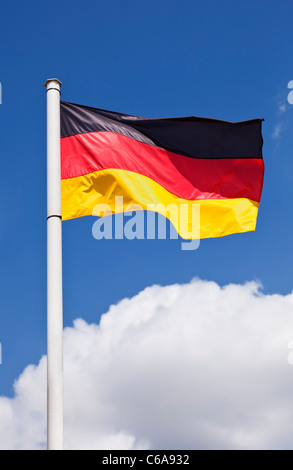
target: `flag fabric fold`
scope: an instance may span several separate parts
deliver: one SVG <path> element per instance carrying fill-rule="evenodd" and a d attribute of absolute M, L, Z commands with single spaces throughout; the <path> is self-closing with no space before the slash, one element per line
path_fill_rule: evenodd
<path fill-rule="evenodd" d="M 108 204 L 115 213 L 115 196 L 123 196 L 123 206 L 118 210 L 123 212 L 129 204 L 138 204 L 145 210 L 150 205 L 156 205 L 156 212 L 167 213 L 159 208 L 171 204 L 177 207 L 184 204 L 190 207 L 194 204 L 200 205 L 200 238 L 218 237 L 239 232 L 254 230 L 262 191 L 264 168 L 262 153 L 263 142 L 261 132 L 262 120 L 258 119 L 236 123 L 198 117 L 154 119 L 148 119 L 65 102 L 61 102 L 61 174 L 62 218 L 65 220 L 93 214 L 94 207 L 99 204 Z M 171 212 L 166 215 L 182 237 L 189 238 L 182 226 L 172 216 Z"/>

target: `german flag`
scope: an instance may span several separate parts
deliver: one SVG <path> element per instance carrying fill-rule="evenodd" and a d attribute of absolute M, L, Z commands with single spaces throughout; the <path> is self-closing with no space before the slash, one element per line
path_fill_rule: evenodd
<path fill-rule="evenodd" d="M 219 237 L 234 233 L 254 230 L 262 191 L 264 168 L 262 153 L 261 119 L 234 123 L 211 119 L 194 117 L 150 119 L 113 112 L 61 101 L 61 166 L 62 220 L 91 215 L 96 204 L 108 204 L 115 213 L 115 196 L 123 196 L 123 205 L 119 211 L 123 212 L 129 204 L 138 204 L 144 209 L 154 204 L 158 207 L 155 211 L 163 213 L 159 207 L 164 206 L 186 204 L 189 208 L 194 204 L 200 205 L 200 238 Z M 185 237 L 185 232 L 172 217 L 171 212 L 169 218 L 181 236 Z"/>

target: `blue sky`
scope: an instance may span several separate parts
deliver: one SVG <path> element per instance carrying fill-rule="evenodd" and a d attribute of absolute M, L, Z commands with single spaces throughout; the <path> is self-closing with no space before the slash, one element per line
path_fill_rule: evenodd
<path fill-rule="evenodd" d="M 1 55 L 0 77 L 3 99 L 0 109 L 0 149 L 1 161 L 0 184 L 0 232 L 1 250 L 0 339 L 3 349 L 3 363 L 0 367 L 0 395 L 12 396 L 14 381 L 28 363 L 37 363 L 46 350 L 46 95 L 44 85 L 47 78 L 58 77 L 62 82 L 62 100 L 153 118 L 194 115 L 236 121 L 264 117 L 263 133 L 264 141 L 265 179 L 256 232 L 202 241 L 199 249 L 193 252 L 180 251 L 180 240 L 97 241 L 91 236 L 93 218 L 77 219 L 63 223 L 64 269 L 64 326 L 70 326 L 77 317 L 97 323 L 101 314 L 122 298 L 132 296 L 148 286 L 189 282 L 194 277 L 214 281 L 221 285 L 256 280 L 263 284 L 264 292 L 286 294 L 292 292 L 292 265 L 293 257 L 292 230 L 293 168 L 292 159 L 293 137 L 293 107 L 287 103 L 287 83 L 293 79 L 293 37 L 292 28 L 293 6 L 289 0 L 280 2 L 264 0 L 187 1 L 161 0 L 145 2 L 115 0 L 111 2 L 62 0 L 56 6 L 35 1 L 26 2 L 12 1 L 1 5 L 1 24 L 0 33 Z"/>

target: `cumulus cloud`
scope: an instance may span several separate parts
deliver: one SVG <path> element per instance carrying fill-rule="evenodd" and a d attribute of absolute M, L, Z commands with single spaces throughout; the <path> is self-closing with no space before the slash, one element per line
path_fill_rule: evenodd
<path fill-rule="evenodd" d="M 292 449 L 293 377 L 292 361 L 288 361 L 289 347 L 293 339 L 293 295 L 263 295 L 260 285 L 253 283 L 220 287 L 217 283 L 197 280 L 185 285 L 152 286 L 130 299 L 125 299 L 110 308 L 102 318 L 99 325 L 89 324 L 80 319 L 64 331 L 65 402 L 65 441 L 67 449 Z M 41 449 L 45 447 L 46 383 L 46 358 L 42 358 L 38 366 L 28 366 L 16 382 L 14 398 L 0 397 L 0 448 L 5 449 Z"/>

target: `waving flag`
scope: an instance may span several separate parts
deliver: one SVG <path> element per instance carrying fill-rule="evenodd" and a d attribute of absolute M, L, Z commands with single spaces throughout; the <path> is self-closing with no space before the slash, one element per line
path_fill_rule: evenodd
<path fill-rule="evenodd" d="M 95 206 L 101 203 L 109 205 L 115 213 L 115 196 L 123 196 L 122 212 L 130 203 L 138 204 L 145 210 L 152 204 L 158 205 L 157 212 L 161 212 L 160 206 L 187 204 L 190 208 L 193 204 L 200 204 L 200 238 L 217 237 L 235 233 L 254 230 L 262 191 L 264 168 L 262 153 L 261 119 L 235 123 L 197 117 L 150 119 L 113 112 L 65 102 L 61 102 L 61 165 L 62 219 L 65 220 L 92 214 Z M 185 235 L 170 214 L 168 216 L 181 236 Z"/>

